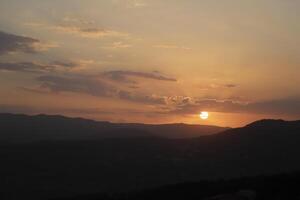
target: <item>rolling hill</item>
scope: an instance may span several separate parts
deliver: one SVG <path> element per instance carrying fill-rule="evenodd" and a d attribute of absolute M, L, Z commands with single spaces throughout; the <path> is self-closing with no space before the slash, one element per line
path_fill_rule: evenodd
<path fill-rule="evenodd" d="M 172 138 L 192 138 L 204 135 L 209 135 L 218 133 L 228 129 L 223 127 L 200 125 L 174 124 L 151 125 L 149 124 L 119 124 L 107 122 L 102 122 L 78 118 L 70 118 L 62 116 L 40 115 L 33 116 L 12 114 L 0 114 L 0 129 L 2 133 L 0 136 L 0 141 L 11 142 L 22 142 L 46 140 L 71 140 L 80 139 L 89 140 L 109 138 L 151 137 Z"/>
<path fill-rule="evenodd" d="M 2 142 L 0 146 L 1 163 L 0 168 L 0 198 L 5 199 L 45 199 L 58 198 L 97 193 L 109 193 L 113 194 L 162 186 L 170 184 L 208 180 L 229 179 L 262 175 L 269 175 L 296 171 L 300 170 L 300 121 L 291 122 L 279 120 L 261 120 L 240 128 L 225 130 L 217 134 L 203 136 L 195 138 L 173 139 L 157 136 L 163 133 L 150 132 L 152 137 L 148 137 L 149 132 L 145 131 L 147 137 L 115 137 L 96 139 L 94 134 L 99 134 L 100 126 L 106 127 L 112 124 L 105 122 L 82 121 L 82 119 L 74 119 L 43 116 L 27 117 L 17 115 L 22 119 L 21 125 L 6 118 L 6 123 L 1 124 L 3 130 L 17 135 L 22 134 L 26 137 L 37 137 L 27 130 L 35 130 L 35 134 L 43 134 L 44 129 L 48 135 L 57 130 L 64 130 L 70 133 L 63 139 L 56 139 L 45 137 L 39 140 L 33 140 L 29 143 L 12 143 Z M 80 137 L 72 138 L 72 130 L 77 130 Z M 93 135 L 89 138 L 81 139 L 83 133 Z M 97 129 L 93 134 L 84 131 Z M 129 130 L 123 128 L 127 125 L 121 125 L 119 130 Z M 1 130 L 1 137 L 7 134 Z M 25 124 L 23 117 L 29 120 Z M 15 131 L 9 131 L 10 126 Z M 60 122 L 62 127 L 57 126 Z M 83 127 L 79 132 L 79 127 Z"/>

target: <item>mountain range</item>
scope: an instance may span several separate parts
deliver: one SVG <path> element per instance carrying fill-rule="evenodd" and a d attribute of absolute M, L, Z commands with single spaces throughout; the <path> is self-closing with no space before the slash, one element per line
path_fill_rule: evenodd
<path fill-rule="evenodd" d="M 240 128 L 225 128 L 213 127 L 217 131 L 206 133 L 201 131 L 203 126 L 193 126 L 181 124 L 165 125 L 117 124 L 106 122 L 97 122 L 89 120 L 68 118 L 60 116 L 49 116 L 43 115 L 33 116 L 6 114 L 0 114 L 0 121 L 1 139 L 0 146 L 0 156 L 1 160 L 0 171 L 0 199 L 47 199 L 69 197 L 80 195 L 99 193 L 115 194 L 158 187 L 170 184 L 208 180 L 229 179 L 291 172 L 300 170 L 300 121 L 266 120 L 261 120 Z M 191 134 L 187 137 L 182 137 L 185 131 Z M 176 137 L 169 135 L 174 132 Z M 199 134 L 195 129 L 199 128 Z"/>
<path fill-rule="evenodd" d="M 10 114 L 4 113 L 0 115 L 0 130 L 2 130 L 2 134 L 0 136 L 0 141 L 13 142 L 23 142 L 45 140 L 68 140 L 83 139 L 88 140 L 110 138 L 128 138 L 137 137 L 141 138 L 145 137 L 150 138 L 150 137 L 171 138 L 193 138 L 205 135 L 210 135 L 218 133 L 230 128 L 227 127 L 223 127 L 203 125 L 171 124 L 162 124 L 158 125 L 144 124 L 124 123 L 120 124 L 100 121 L 89 120 L 80 118 L 71 118 L 55 115 L 39 115 L 33 116 L 17 114 Z"/>

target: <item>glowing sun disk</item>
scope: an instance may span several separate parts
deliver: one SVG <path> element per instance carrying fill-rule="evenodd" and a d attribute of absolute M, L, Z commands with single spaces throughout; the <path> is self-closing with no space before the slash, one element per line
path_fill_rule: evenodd
<path fill-rule="evenodd" d="M 209 115 L 209 113 L 207 112 L 202 111 L 199 116 L 200 116 L 200 118 L 204 120 L 208 119 Z"/>

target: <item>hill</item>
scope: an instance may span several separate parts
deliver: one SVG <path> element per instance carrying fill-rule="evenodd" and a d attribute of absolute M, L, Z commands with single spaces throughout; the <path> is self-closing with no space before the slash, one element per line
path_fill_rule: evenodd
<path fill-rule="evenodd" d="M 300 179 L 300 172 L 294 172 L 292 173 L 280 174 L 265 176 L 245 177 L 237 179 L 209 181 L 189 182 L 165 186 L 148 190 L 138 191 L 113 197 L 103 194 L 94 194 L 77 196 L 68 198 L 54 199 L 52 200 L 138 200 L 140 199 L 147 200 L 166 199 L 179 200 L 183 199 L 192 200 L 196 199 L 201 200 L 275 200 L 299 199 L 300 195 L 299 189 Z"/>
<path fill-rule="evenodd" d="M 198 137 L 204 135 L 209 135 L 218 133 L 228 129 L 223 127 L 199 125 L 175 124 L 150 125 L 148 124 L 119 124 L 107 122 L 102 122 L 78 118 L 70 118 L 62 116 L 40 115 L 33 116 L 10 114 L 0 114 L 0 129 L 2 133 L 0 136 L 0 141 L 9 142 L 22 142 L 48 140 L 90 140 L 110 138 L 150 137 L 173 138 L 189 138 Z"/>
<path fill-rule="evenodd" d="M 299 121 L 292 122 L 271 120 L 262 120 L 241 128 L 226 130 L 218 134 L 185 139 L 173 139 L 158 137 L 141 137 L 109 138 L 98 140 L 81 139 L 63 140 L 46 140 L 27 143 L 4 143 L 0 144 L 1 151 L 0 182 L 2 191 L 2 199 L 47 199 L 98 193 L 109 193 L 113 194 L 162 186 L 172 184 L 205 180 L 211 181 L 221 179 L 225 180 L 248 176 L 269 175 L 300 170 L 300 130 Z M 39 123 L 34 125 L 29 122 L 25 127 L 36 127 Z M 21 134 L 28 134 L 24 130 Z M 102 126 L 107 126 L 104 121 Z"/>

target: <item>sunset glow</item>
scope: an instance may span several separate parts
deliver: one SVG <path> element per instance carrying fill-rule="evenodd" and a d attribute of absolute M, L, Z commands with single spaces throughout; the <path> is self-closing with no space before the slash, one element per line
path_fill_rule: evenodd
<path fill-rule="evenodd" d="M 182 199 L 186 200 L 241 199 L 299 199 L 300 165 L 300 0 L 0 0 L 0 145 L 1 149 L 0 182 L 0 200 L 16 200 L 25 199 L 36 200 L 51 199 L 55 200 L 96 199 L 103 200 Z"/>
<path fill-rule="evenodd" d="M 232 126 L 240 126 L 263 117 L 271 118 L 300 119 L 300 78 L 300 60 L 298 11 L 300 6 L 300 1 L 262 0 L 199 1 L 195 0 L 182 1 L 140 0 L 105 0 L 101 1 L 89 0 L 65 0 L 57 1 L 43 0 L 1 0 L 0 8 L 0 112 L 35 114 L 42 113 L 63 115 L 115 122 L 168 123 L 201 123 L 197 111 L 208 108 L 213 117 L 205 122 L 209 124 Z"/>

